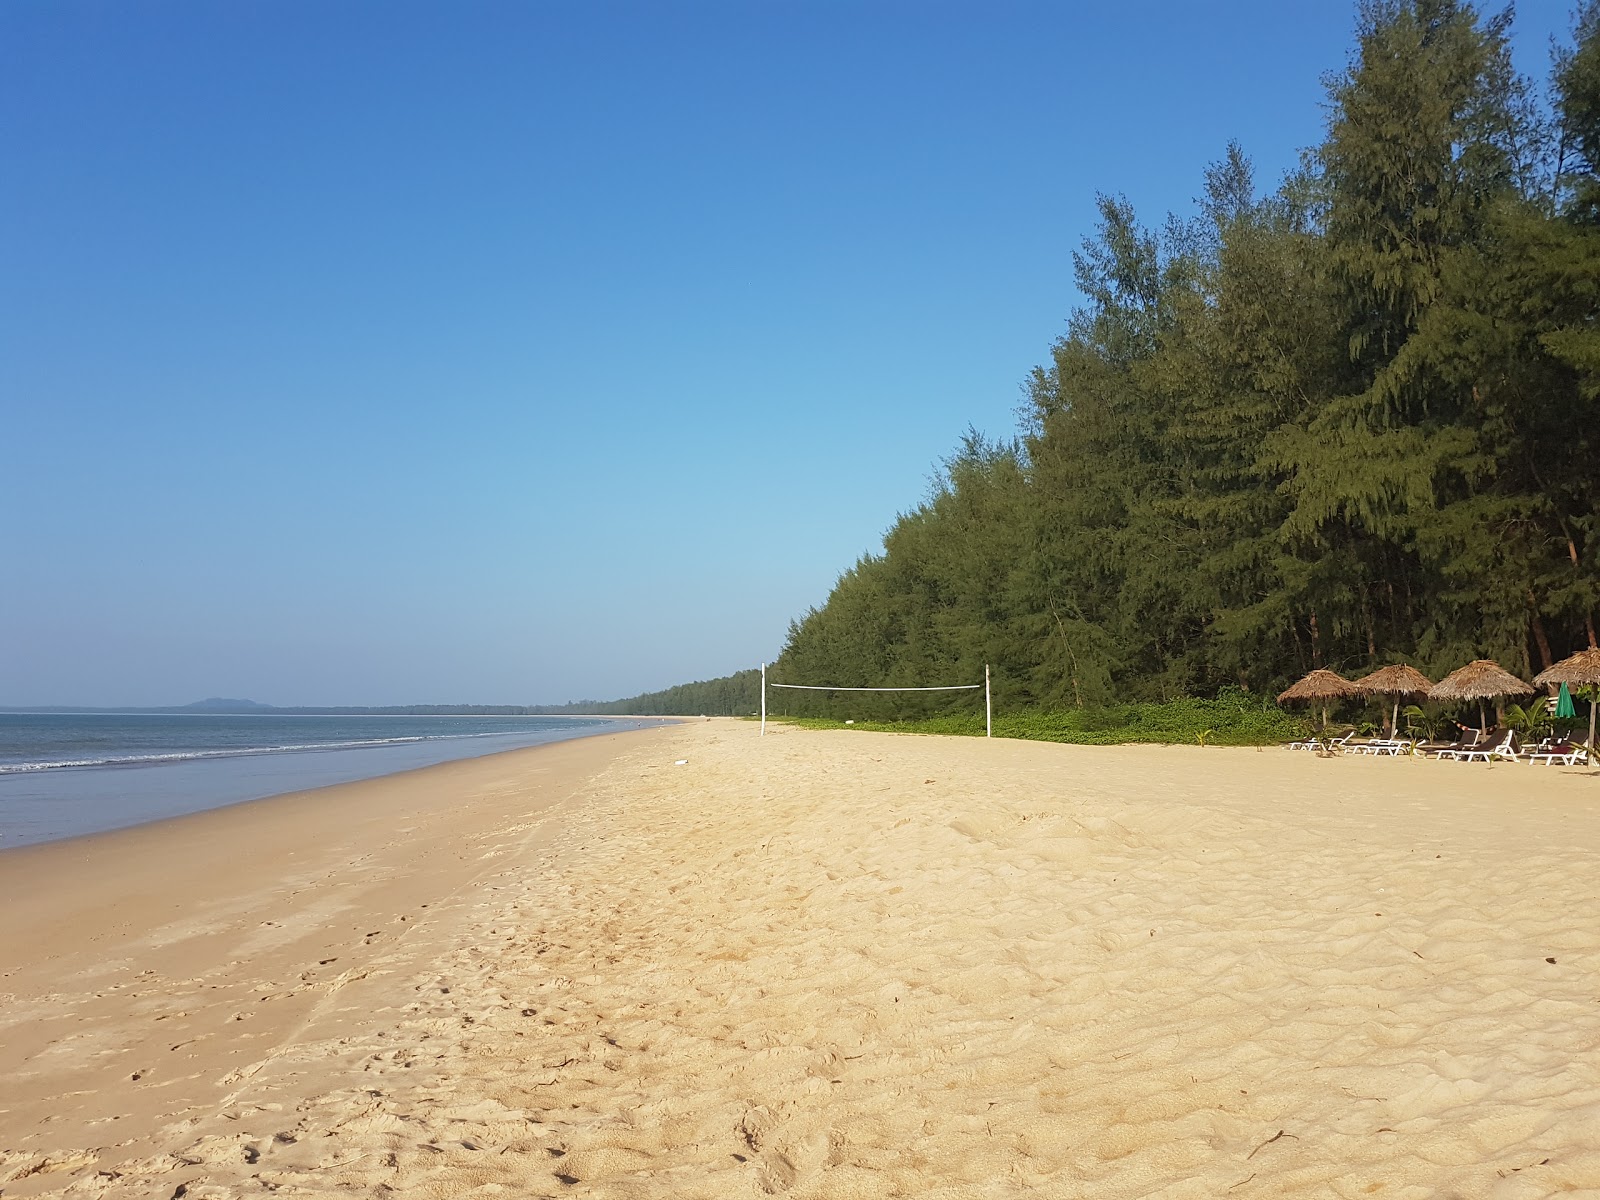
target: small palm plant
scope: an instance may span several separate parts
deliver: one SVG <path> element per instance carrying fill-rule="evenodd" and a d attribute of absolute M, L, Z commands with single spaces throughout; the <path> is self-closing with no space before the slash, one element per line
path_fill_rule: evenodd
<path fill-rule="evenodd" d="M 1505 723 L 1518 734 L 1521 741 L 1525 742 L 1534 741 L 1550 727 L 1550 717 L 1547 705 L 1540 703 L 1531 704 L 1525 708 L 1514 703 L 1508 705 L 1505 710 Z"/>
<path fill-rule="evenodd" d="M 1408 732 L 1415 737 L 1420 734 L 1421 739 L 1432 741 L 1436 735 L 1440 724 L 1440 717 L 1429 715 L 1419 706 L 1413 704 L 1405 707 L 1402 711 L 1402 715 L 1405 719 Z"/>

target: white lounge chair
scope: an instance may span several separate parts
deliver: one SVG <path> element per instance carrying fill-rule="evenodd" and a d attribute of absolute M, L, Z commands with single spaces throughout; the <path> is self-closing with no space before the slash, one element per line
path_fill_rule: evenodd
<path fill-rule="evenodd" d="M 1305 750 L 1336 753 L 1345 747 L 1355 735 L 1355 730 L 1350 730 L 1342 736 L 1335 738 L 1321 737 L 1314 735 L 1310 738 L 1300 741 L 1288 743 L 1287 748 L 1291 750 Z"/>
<path fill-rule="evenodd" d="M 1532 764 L 1554 765 L 1558 763 L 1569 766 L 1586 765 L 1588 760 L 1587 750 L 1582 745 L 1566 744 L 1564 749 L 1561 745 L 1555 745 L 1543 747 L 1528 754 L 1526 761 Z"/>
<path fill-rule="evenodd" d="M 1450 759 L 1460 761 L 1477 749 L 1482 736 L 1482 730 L 1472 729 L 1468 735 L 1455 745 L 1435 748 L 1429 751 L 1434 759 Z"/>
<path fill-rule="evenodd" d="M 1460 752 L 1455 757 L 1467 761 L 1481 760 L 1487 763 L 1497 758 L 1509 761 L 1524 761 L 1516 747 L 1514 731 L 1507 731 L 1501 741 L 1492 747 L 1482 746 Z"/>

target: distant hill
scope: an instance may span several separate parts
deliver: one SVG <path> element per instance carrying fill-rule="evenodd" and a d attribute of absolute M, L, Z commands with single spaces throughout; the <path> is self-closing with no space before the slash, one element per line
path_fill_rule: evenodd
<path fill-rule="evenodd" d="M 230 699 L 213 697 L 182 706 L 172 711 L 189 712 L 242 713 L 273 711 L 273 706 L 245 699 Z"/>

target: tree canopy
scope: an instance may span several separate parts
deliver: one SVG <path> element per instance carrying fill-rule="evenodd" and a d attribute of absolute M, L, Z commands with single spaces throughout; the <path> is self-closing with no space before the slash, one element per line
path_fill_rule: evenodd
<path fill-rule="evenodd" d="M 1243 689 L 1270 695 L 1314 666 L 1354 673 L 1405 660 L 1437 675 L 1476 657 L 1494 657 L 1525 677 L 1595 640 L 1600 546 L 1600 0 L 1587 0 L 1543 90 L 1514 71 L 1509 51 L 1510 12 L 1488 16 L 1457 0 L 1365 0 L 1347 65 L 1327 79 L 1326 136 L 1271 192 L 1260 191 L 1245 151 L 1230 144 L 1206 175 L 1196 213 L 1148 228 L 1124 196 L 1102 195 L 1099 226 L 1073 260 L 1083 305 L 1026 383 L 1022 426 L 1009 442 L 969 434 L 944 465 L 928 497 L 897 520 L 882 548 L 843 573 L 826 602 L 792 624 L 774 679 L 838 685 L 927 685 L 980 679 L 988 662 L 1005 703 L 1059 707 Z M 883 700 L 886 713 L 924 714 L 938 699 Z M 826 711 L 825 695 L 798 694 L 794 710 Z"/>

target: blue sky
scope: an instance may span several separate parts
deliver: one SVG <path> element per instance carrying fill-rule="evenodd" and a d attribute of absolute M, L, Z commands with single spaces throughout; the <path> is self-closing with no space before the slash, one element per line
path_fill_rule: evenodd
<path fill-rule="evenodd" d="M 1009 437 L 1024 380 L 1074 308 L 1070 253 L 1093 228 L 1095 192 L 1123 192 L 1150 223 L 1190 208 L 1206 167 L 1236 137 L 1269 187 L 1323 131 L 1321 74 L 1344 63 L 1355 18 L 1351 3 L 1126 4 L 886 2 L 474 3 L 350 0 L 215 3 L 9 0 L 0 9 L 0 408 L 3 426 L 0 704 L 173 704 L 218 694 L 278 703 L 544 702 L 617 697 L 750 667 L 780 651 L 787 629 L 925 490 L 967 426 Z M 1543 80 L 1566 3 L 1519 5 L 1518 65 Z"/>

